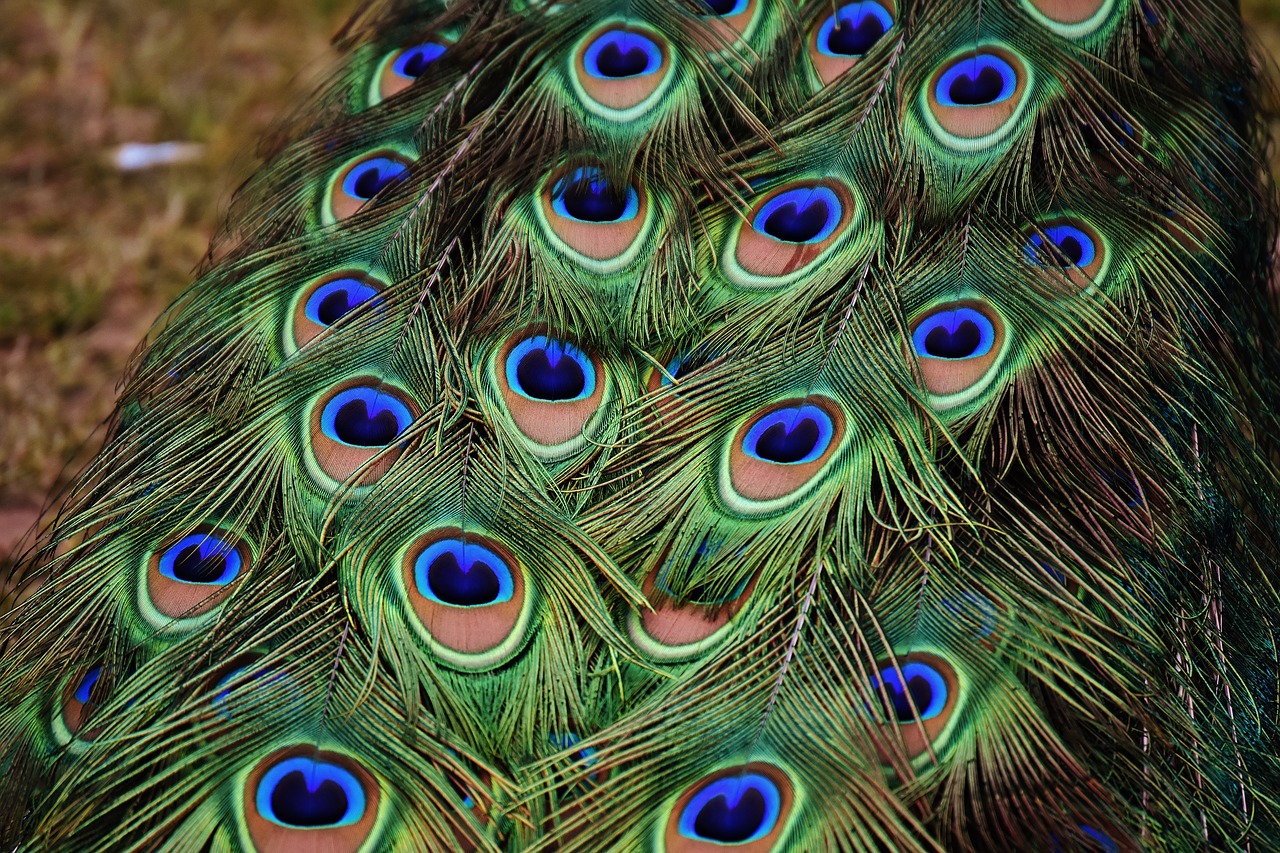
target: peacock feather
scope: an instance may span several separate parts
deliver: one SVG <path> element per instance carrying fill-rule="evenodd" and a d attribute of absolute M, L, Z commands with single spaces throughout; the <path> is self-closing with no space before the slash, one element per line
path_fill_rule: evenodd
<path fill-rule="evenodd" d="M 63 498 L 57 518 L 11 577 L 0 637 L 0 843 L 26 850 L 327 851 L 511 850 L 1262 851 L 1280 848 L 1280 517 L 1277 314 L 1268 268 L 1276 230 L 1254 65 L 1232 2 L 1202 0 L 380 0 L 366 4 L 336 38 L 342 65 L 268 140 L 262 167 L 239 190 L 197 280 L 160 318 L 131 368 L 103 449 Z"/>

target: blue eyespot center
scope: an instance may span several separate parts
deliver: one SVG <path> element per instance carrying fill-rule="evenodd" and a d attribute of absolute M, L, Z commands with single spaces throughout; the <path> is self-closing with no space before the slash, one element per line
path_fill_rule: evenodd
<path fill-rule="evenodd" d="M 569 749 L 579 744 L 582 740 L 577 734 L 569 732 L 567 733 L 553 733 L 548 736 L 549 743 L 558 749 Z M 587 746 L 576 753 L 586 766 L 594 766 L 598 761 L 596 757 L 596 748 Z"/>
<path fill-rule="evenodd" d="M 993 322 L 981 312 L 969 307 L 954 307 L 935 312 L 924 319 L 917 327 L 913 334 L 913 346 L 917 356 L 954 360 L 976 358 L 987 355 L 994 345 L 996 336 Z"/>
<path fill-rule="evenodd" d="M 572 344 L 543 336 L 536 336 L 525 340 L 513 348 L 506 361 L 506 376 L 509 388 L 530 399 L 547 402 L 556 402 L 586 399 L 596 391 L 596 368 L 585 354 Z"/>
<path fill-rule="evenodd" d="M 802 464 L 817 460 L 825 453 L 834 437 L 834 425 L 829 414 L 818 406 L 806 404 L 779 409 L 758 419 L 749 429 L 743 440 L 743 452 L 757 459 L 778 464 Z"/>
<path fill-rule="evenodd" d="M 167 548 L 160 557 L 158 568 L 160 574 L 172 580 L 188 583 L 219 585 L 226 585 L 235 579 L 242 569 L 243 559 L 233 544 L 213 533 L 197 533 L 186 536 Z"/>
<path fill-rule="evenodd" d="M 635 188 L 628 186 L 621 187 L 609 180 L 602 170 L 597 167 L 579 167 L 570 174 L 557 180 L 552 189 L 552 208 L 557 215 L 582 222 L 598 223 L 631 221 L 639 212 L 639 196 Z"/>
<path fill-rule="evenodd" d="M 714 14 L 723 17 L 727 17 L 739 14 L 746 10 L 749 4 L 749 0 L 703 0 L 704 5 Z"/>
<path fill-rule="evenodd" d="M 621 79 L 654 74 L 661 69 L 663 62 L 662 52 L 657 43 L 642 34 L 620 29 L 608 30 L 596 38 L 587 48 L 584 55 L 584 64 L 588 74 L 594 77 L 608 79 Z"/>
<path fill-rule="evenodd" d="M 402 401 L 384 389 L 360 386 L 347 389 L 337 394 L 325 405 L 321 417 L 321 429 L 326 436 L 347 445 L 359 447 L 379 447 L 388 445 L 405 431 L 414 418 L 411 411 Z"/>
<path fill-rule="evenodd" d="M 988 639 L 995 631 L 999 618 L 999 611 L 987 596 L 973 591 L 963 591 L 958 598 L 948 598 L 941 601 L 942 606 L 955 616 L 977 622 L 977 634 Z"/>
<path fill-rule="evenodd" d="M 766 776 L 756 773 L 745 774 L 718 779 L 699 790 L 686 805 L 679 818 L 678 831 L 684 837 L 697 840 L 705 840 L 725 844 L 741 844 L 767 837 L 773 830 L 781 814 L 782 797 L 777 785 Z"/>
<path fill-rule="evenodd" d="M 1034 265 L 1067 269 L 1074 267 L 1088 267 L 1097 257 L 1097 248 L 1093 240 L 1084 230 L 1070 224 L 1059 224 L 1041 228 L 1040 231 L 1029 234 L 1024 248 L 1024 254 L 1028 262 Z"/>
<path fill-rule="evenodd" d="M 427 42 L 406 49 L 392 62 L 392 70 L 403 78 L 416 79 L 424 73 L 428 65 L 434 62 L 444 54 L 447 48 L 443 45 L 433 42 Z"/>
<path fill-rule="evenodd" d="M 935 98 L 941 105 L 949 107 L 984 106 L 1001 102 L 1013 96 L 1018 84 L 1017 72 L 1009 62 L 994 54 L 981 53 L 955 61 L 938 79 Z"/>
<path fill-rule="evenodd" d="M 757 213 L 752 223 L 753 229 L 782 242 L 805 244 L 822 242 L 832 235 L 838 226 L 842 216 L 842 205 L 836 193 L 826 186 L 816 185 L 792 188 L 777 194 L 766 202 Z"/>
<path fill-rule="evenodd" d="M 304 757 L 293 757 L 275 764 L 262 777 L 256 793 L 256 809 L 264 817 L 282 826 L 298 828 L 319 828 L 352 825 L 363 817 L 366 807 L 366 796 L 362 786 L 354 774 L 336 764 Z"/>
<path fill-rule="evenodd" d="M 383 156 L 379 156 L 364 160 L 352 167 L 342 181 L 342 191 L 349 197 L 367 202 L 392 183 L 402 180 L 407 176 L 408 168 L 406 164 L 398 160 Z"/>
<path fill-rule="evenodd" d="M 317 288 L 308 298 L 304 308 L 305 316 L 313 322 L 323 326 L 330 326 L 360 305 L 375 297 L 379 291 L 355 278 L 340 278 L 326 283 Z"/>
<path fill-rule="evenodd" d="M 699 346 L 689 352 L 683 353 L 671 359 L 665 366 L 665 372 L 660 379 L 663 387 L 672 385 L 672 379 L 681 380 L 690 373 L 706 366 L 715 361 L 716 357 L 713 352 L 704 347 Z"/>
<path fill-rule="evenodd" d="M 82 676 L 73 694 L 76 701 L 82 704 L 88 704 L 91 700 L 94 689 L 101 675 L 101 667 L 93 667 Z"/>
<path fill-rule="evenodd" d="M 261 698 L 261 701 L 272 701 L 268 694 L 270 690 L 278 693 L 280 687 L 287 683 L 288 676 L 286 672 L 269 667 L 251 664 L 230 670 L 215 683 L 215 688 L 219 688 L 211 702 L 214 712 L 227 721 L 233 719 L 233 692 L 238 694 L 235 698 L 235 705 L 244 705 L 246 697 Z"/>
<path fill-rule="evenodd" d="M 1081 824 L 1079 827 L 1083 834 L 1095 842 L 1104 853 L 1119 853 L 1120 847 L 1109 835 L 1088 825 Z"/>
<path fill-rule="evenodd" d="M 856 57 L 867 53 L 894 24 L 893 16 L 880 4 L 871 0 L 843 5 L 820 26 L 816 40 L 818 51 L 824 55 L 838 57 Z"/>
<path fill-rule="evenodd" d="M 921 722 L 937 716 L 945 709 L 948 697 L 947 684 L 942 674 L 927 664 L 916 660 L 901 665 L 901 679 L 897 670 L 890 667 L 881 670 L 878 677 L 872 677 L 872 688 L 878 695 L 882 684 L 887 695 L 885 711 L 889 718 L 900 723 L 910 723 L 915 721 L 917 711 Z"/>
<path fill-rule="evenodd" d="M 421 595 L 438 603 L 459 607 L 478 607 L 509 601 L 514 593 L 514 579 L 512 570 L 505 560 L 492 550 L 480 544 L 459 539 L 444 539 L 433 543 L 415 558 L 414 569 L 415 585 Z"/>

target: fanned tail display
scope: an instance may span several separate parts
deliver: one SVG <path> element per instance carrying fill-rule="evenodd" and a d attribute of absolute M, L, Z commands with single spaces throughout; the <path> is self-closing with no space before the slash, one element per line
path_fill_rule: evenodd
<path fill-rule="evenodd" d="M 103 449 L 66 494 L 56 520 L 16 569 L 0 612 L 0 843 L 25 850 L 340 851 L 502 850 L 1257 851 L 1280 849 L 1277 314 L 1268 281 L 1275 226 L 1254 63 L 1229 0 L 375 0 L 337 36 L 341 67 L 264 145 L 264 165 L 239 191 L 198 279 L 158 322 L 131 369 Z"/>

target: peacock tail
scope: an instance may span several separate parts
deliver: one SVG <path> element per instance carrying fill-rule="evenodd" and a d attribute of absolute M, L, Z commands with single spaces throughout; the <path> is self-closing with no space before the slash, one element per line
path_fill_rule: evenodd
<path fill-rule="evenodd" d="M 381 0 L 366 4 L 336 38 L 342 67 L 264 143 L 264 166 L 240 188 L 198 278 L 157 323 L 131 368 L 103 449 L 64 497 L 56 521 L 14 572 L 0 625 L 0 844 L 25 850 L 326 851 L 521 850 L 1220 851 L 1280 849 L 1280 627 L 1276 303 L 1268 282 L 1276 216 L 1264 165 L 1256 65 L 1227 0 Z"/>

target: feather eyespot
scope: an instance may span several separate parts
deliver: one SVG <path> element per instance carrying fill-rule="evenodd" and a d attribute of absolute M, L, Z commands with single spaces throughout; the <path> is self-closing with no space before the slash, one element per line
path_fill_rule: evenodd
<path fill-rule="evenodd" d="M 434 655 L 449 665 L 472 671 L 490 669 L 510 659 L 526 642 L 534 603 L 518 560 L 503 546 L 492 539 L 455 528 L 441 528 L 417 537 L 408 547 L 401 563 L 400 579 L 416 633 Z"/>
<path fill-rule="evenodd" d="M 527 399 L 542 402 L 578 401 L 591 397 L 595 392 L 597 382 L 594 365 L 574 344 L 542 336 L 524 339 L 514 347 L 506 358 L 505 370 L 508 387 Z"/>
<path fill-rule="evenodd" d="M 664 38 L 648 28 L 615 22 L 597 29 L 583 40 L 573 55 L 571 75 L 575 88 L 587 107 L 603 117 L 624 121 L 639 117 L 657 100 L 671 81 L 672 54 Z"/>
<path fill-rule="evenodd" d="M 251 769 L 245 781 L 242 804 L 245 816 L 244 825 L 254 848 L 258 850 L 322 849 L 336 851 L 357 851 L 372 839 L 377 822 L 380 793 L 378 784 L 359 763 L 345 755 L 304 746 L 277 751 Z"/>
<path fill-rule="evenodd" d="M 959 53 L 944 63 L 933 73 L 922 93 L 925 117 L 939 138 L 950 147 L 966 150 L 989 146 L 1006 137 L 1025 110 L 1032 81 L 1031 70 L 1016 54 L 1002 47 L 989 45 Z"/>
<path fill-rule="evenodd" d="M 912 338 L 915 351 L 918 357 L 952 360 L 965 360 L 983 357 L 990 353 L 995 343 L 996 335 L 994 323 L 983 313 L 973 308 L 961 305 L 927 315 L 915 328 Z"/>
<path fill-rule="evenodd" d="M 869 692 L 881 705 L 879 715 L 891 726 L 896 726 L 908 759 L 917 758 L 944 735 L 960 700 L 960 686 L 955 670 L 940 657 L 925 653 L 913 653 L 899 658 L 896 667 L 892 661 L 882 661 L 877 664 L 878 674 L 871 677 Z M 881 762 L 891 763 L 883 744 L 878 746 Z"/>
<path fill-rule="evenodd" d="M 610 29 L 596 37 L 587 45 L 583 63 L 588 75 L 603 79 L 619 79 L 656 74 L 662 67 L 664 59 L 662 50 L 656 42 L 641 33 L 619 29 Z"/>
<path fill-rule="evenodd" d="M 934 97 L 939 104 L 946 107 L 965 107 L 994 105 L 1012 98 L 1017 89 L 1018 81 L 1017 73 L 1012 64 L 998 55 L 978 53 L 972 57 L 956 61 L 943 71 L 936 83 Z"/>
<path fill-rule="evenodd" d="M 832 419 L 820 406 L 802 405 L 780 409 L 758 419 L 751 425 L 742 441 L 742 449 L 745 454 L 760 461 L 787 465 L 808 463 L 819 459 L 831 446 L 835 431 Z"/>
<path fill-rule="evenodd" d="M 369 485 L 384 475 L 403 450 L 404 443 L 399 441 L 419 413 L 418 405 L 403 390 L 373 377 L 356 377 L 331 388 L 319 396 L 311 406 L 308 422 L 310 426 L 307 463 L 322 484 L 332 486 L 346 481 L 371 460 L 377 460 L 360 474 L 359 486 Z"/>
<path fill-rule="evenodd" d="M 382 447 L 390 444 L 407 429 L 414 417 L 408 406 L 389 389 L 365 386 L 359 386 L 341 391 L 328 400 L 321 411 L 321 430 L 327 438 L 350 447 L 365 448 Z"/>
<path fill-rule="evenodd" d="M 1105 242 L 1093 228 L 1082 221 L 1066 218 L 1040 221 L 1025 234 L 1023 253 L 1027 262 L 1035 266 L 1059 271 L 1080 288 L 1086 289 L 1101 278 L 1107 268 L 1107 254 Z"/>
<path fill-rule="evenodd" d="M 639 196 L 634 187 L 629 186 L 619 187 L 608 179 L 600 168 L 577 168 L 572 174 L 558 179 L 551 188 L 550 193 L 552 211 L 560 217 L 578 222 L 593 223 L 608 223 L 629 222 L 636 219 L 640 207 Z"/>
<path fill-rule="evenodd" d="M 374 301 L 385 287 L 383 283 L 360 271 L 345 271 L 323 276 L 303 289 L 295 303 L 291 317 L 292 321 L 286 348 L 290 353 L 306 345 L 323 331 L 363 305 Z"/>
<path fill-rule="evenodd" d="M 648 375 L 646 386 L 649 391 L 653 392 L 689 381 L 690 374 L 708 367 L 724 358 L 724 354 L 718 350 L 704 346 L 698 346 L 690 350 L 681 353 L 671 358 L 664 364 L 662 369 L 653 369 Z"/>
<path fill-rule="evenodd" d="M 788 827 L 795 800 L 794 790 L 787 775 L 777 767 L 761 762 L 750 762 L 743 766 L 728 768 L 706 776 L 687 789 L 676 801 L 664 830 L 665 850 L 683 853 L 711 853 L 730 845 L 745 851 L 765 851 L 778 849 Z"/>
<path fill-rule="evenodd" d="M 323 213 L 323 220 L 326 225 L 347 219 L 356 214 L 363 206 L 388 187 L 406 179 L 409 173 L 409 159 L 396 151 L 375 151 L 360 156 L 349 162 L 337 171 L 329 183 Z"/>
<path fill-rule="evenodd" d="M 773 511 L 802 496 L 816 480 L 841 444 L 845 428 L 844 416 L 834 402 L 818 396 L 811 396 L 802 400 L 786 401 L 772 405 L 750 417 L 740 428 L 729 446 L 722 475 L 722 495 L 732 508 L 752 514 Z"/>
<path fill-rule="evenodd" d="M 610 272 L 628 264 L 636 255 L 651 220 L 647 196 L 632 185 L 619 185 L 598 166 L 584 166 L 548 179 L 540 196 L 539 211 L 541 220 L 554 243 L 584 266 L 598 272 Z"/>
<path fill-rule="evenodd" d="M 1059 35 L 1068 38 L 1081 38 L 1096 32 L 1108 18 L 1115 4 L 1113 0 L 1022 0 L 1023 8 L 1037 21 Z"/>
<path fill-rule="evenodd" d="M 753 217 L 752 229 L 783 243 L 806 244 L 822 243 L 832 235 L 841 222 L 843 206 L 835 192 L 829 187 L 818 184 L 808 187 L 798 187 L 782 191 L 768 199 Z"/>
<path fill-rule="evenodd" d="M 834 13 L 821 20 L 814 29 L 809 40 L 809 56 L 823 85 L 829 84 L 854 65 L 882 39 L 895 23 L 892 8 L 874 0 L 863 0 L 840 6 Z"/>
<path fill-rule="evenodd" d="M 927 390 L 936 409 L 947 410 L 971 401 L 983 392 L 993 380 L 1007 350 L 1007 337 L 1003 321 L 988 305 L 978 300 L 965 300 L 939 305 L 918 317 L 911 325 L 911 346 Z"/>
<path fill-rule="evenodd" d="M 580 746 L 582 738 L 571 732 L 553 733 L 548 736 L 548 743 L 558 751 L 573 750 L 572 759 L 574 767 L 559 771 L 561 776 L 571 776 L 578 780 L 577 784 L 566 784 L 557 787 L 556 792 L 558 801 L 565 802 L 587 792 L 590 788 L 607 780 L 609 773 L 609 769 L 598 769 L 593 772 L 580 774 L 580 769 L 589 769 L 597 767 L 599 760 L 596 747 L 590 746 Z"/>
<path fill-rule="evenodd" d="M 203 526 L 191 533 L 170 541 L 153 551 L 146 562 L 139 586 L 138 604 L 143 616 L 154 628 L 168 632 L 187 632 L 205 623 L 206 619 L 229 595 L 234 585 L 251 566 L 251 552 L 246 542 L 228 532 L 211 526 Z"/>
<path fill-rule="evenodd" d="M 960 627 L 968 628 L 987 648 L 994 648 L 995 642 L 998 638 L 996 632 L 1000 622 L 1002 608 L 995 603 L 986 595 L 972 590 L 967 590 L 954 597 L 942 599 L 940 604 L 948 613 L 948 620 L 954 622 Z"/>
<path fill-rule="evenodd" d="M 94 740 L 99 733 L 98 729 L 90 730 L 86 728 L 95 711 L 108 699 L 111 691 L 103 676 L 103 669 L 100 664 L 74 673 L 63 685 L 60 705 L 55 714 L 52 727 L 55 741 L 61 746 L 66 746 L 74 741 L 88 742 Z"/>
<path fill-rule="evenodd" d="M 420 595 L 436 603 L 456 607 L 481 607 L 510 601 L 514 593 L 514 577 L 505 560 L 490 549 L 479 543 L 469 543 L 460 539 L 447 539 L 434 542 L 417 557 L 415 564 L 415 587 Z"/>
<path fill-rule="evenodd" d="M 740 39 L 747 39 L 752 35 L 761 17 L 759 13 L 762 0 L 700 0 L 705 12 L 700 17 L 700 25 L 688 33 L 690 40 L 701 48 L 712 53 L 729 53 L 739 60 L 743 57 L 731 53 L 730 47 Z"/>
<path fill-rule="evenodd" d="M 601 365 L 573 343 L 544 335 L 514 336 L 497 353 L 495 371 L 500 394 L 517 429 L 529 442 L 534 453 L 548 459 L 558 458 L 574 451 L 583 440 L 584 433 L 603 402 L 605 381 Z"/>
<path fill-rule="evenodd" d="M 756 578 L 750 577 L 728 586 L 706 582 L 674 583 L 675 567 L 672 559 L 666 558 L 647 575 L 641 588 L 652 608 L 632 612 L 628 618 L 629 633 L 638 647 L 653 659 L 668 662 L 693 659 L 715 645 L 728 633 L 732 621 L 748 602 L 755 586 Z M 692 556 L 691 563 L 683 573 L 685 578 L 697 576 L 700 564 L 716 547 L 703 543 Z"/>
<path fill-rule="evenodd" d="M 729 17 L 740 14 L 746 10 L 748 6 L 749 0 L 701 0 L 704 6 L 709 10 L 708 14 L 724 17 Z"/>
<path fill-rule="evenodd" d="M 303 700 L 296 684 L 286 671 L 260 663 L 265 653 L 255 651 L 239 655 L 215 672 L 209 679 L 209 689 L 213 694 L 210 704 L 213 713 L 223 720 L 229 721 L 254 710 L 266 710 L 271 707 L 299 709 Z"/>
<path fill-rule="evenodd" d="M 734 232 L 725 255 L 725 272 L 734 282 L 747 287 L 778 287 L 794 280 L 829 251 L 848 231 L 861 214 L 850 190 L 838 181 L 825 180 L 797 182 L 767 193 L 753 208 L 747 222 L 740 222 Z"/>
<path fill-rule="evenodd" d="M 391 97 L 408 88 L 427 71 L 430 66 L 447 52 L 447 45 L 433 41 L 427 41 L 422 43 L 392 51 L 379 63 L 370 95 L 371 104 L 375 104 L 383 100 Z"/>
<path fill-rule="evenodd" d="M 1108 834 L 1100 830 L 1086 824 L 1080 824 L 1079 828 L 1082 834 L 1096 844 L 1098 849 L 1104 853 L 1120 853 L 1120 845 Z"/>

